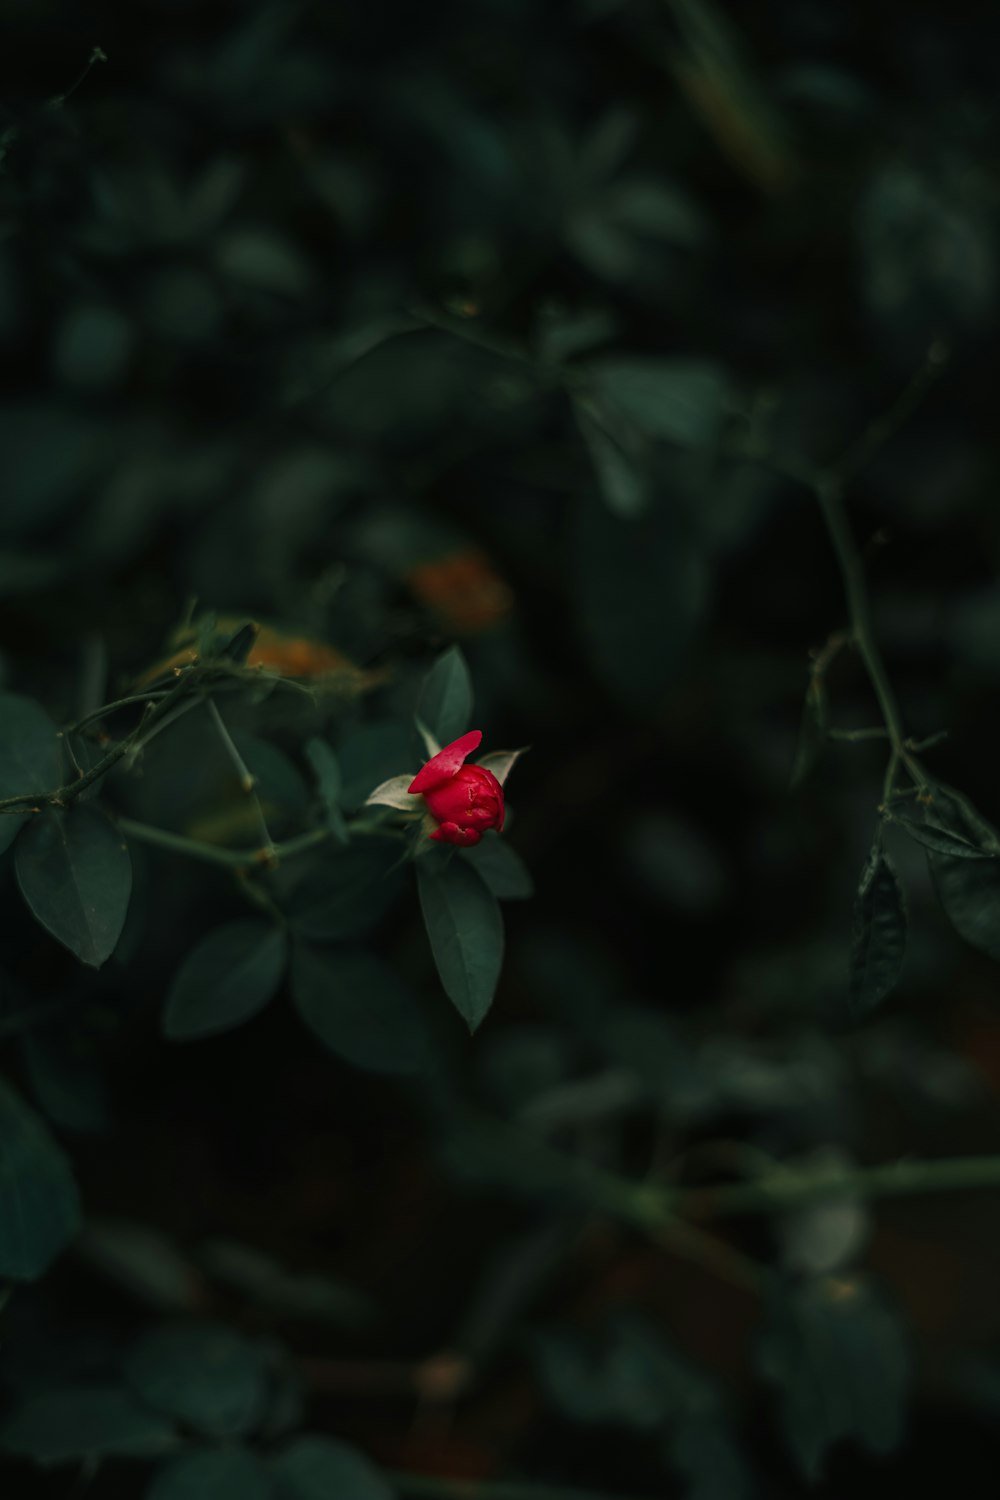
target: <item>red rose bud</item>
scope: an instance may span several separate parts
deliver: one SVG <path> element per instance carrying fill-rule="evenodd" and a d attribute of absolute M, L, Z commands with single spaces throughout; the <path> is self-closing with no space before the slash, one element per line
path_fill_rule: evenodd
<path fill-rule="evenodd" d="M 465 847 L 477 844 L 487 829 L 503 830 L 505 808 L 503 789 L 497 777 L 485 767 L 464 764 L 466 756 L 477 748 L 482 738 L 481 731 L 473 731 L 440 750 L 421 770 L 408 788 L 410 795 L 421 795 L 431 817 L 440 826 L 430 835 L 432 839 Z"/>

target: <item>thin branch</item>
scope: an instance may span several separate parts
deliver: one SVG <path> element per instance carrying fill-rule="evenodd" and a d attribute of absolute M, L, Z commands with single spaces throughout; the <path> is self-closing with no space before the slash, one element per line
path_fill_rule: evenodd
<path fill-rule="evenodd" d="M 124 817 L 118 817 L 117 825 L 128 837 L 180 854 L 207 862 L 222 865 L 240 872 L 263 866 L 273 867 L 287 859 L 325 842 L 331 836 L 325 827 L 311 830 L 282 842 L 241 850 L 215 845 Z"/>
<path fill-rule="evenodd" d="M 210 715 L 236 773 L 241 789 L 251 800 L 261 833 L 264 847 L 270 851 L 274 850 L 274 841 L 269 830 L 261 801 L 256 789 L 257 779 L 247 766 L 240 753 L 213 699 L 209 697 L 207 703 Z"/>
<path fill-rule="evenodd" d="M 855 743 L 876 740 L 885 740 L 889 738 L 889 731 L 883 726 L 849 730 L 837 729 L 827 729 L 827 737 L 832 740 L 849 743 Z"/>
<path fill-rule="evenodd" d="M 924 1161 L 906 1160 L 874 1167 L 805 1169 L 780 1164 L 749 1181 L 694 1188 L 668 1188 L 627 1178 L 569 1154 L 501 1122 L 478 1117 L 466 1124 L 465 1135 L 472 1140 L 475 1166 L 508 1185 L 515 1179 L 523 1191 L 566 1195 L 658 1239 L 661 1231 L 679 1223 L 701 1222 L 736 1214 L 782 1212 L 809 1202 L 841 1197 L 873 1198 L 1000 1187 L 1000 1156 L 978 1156 Z"/>
<path fill-rule="evenodd" d="M 76 733 L 93 723 L 101 720 L 113 713 L 125 708 L 147 703 L 160 701 L 170 689 L 159 690 L 130 695 L 103 705 L 88 713 L 66 729 L 65 733 Z"/>
<path fill-rule="evenodd" d="M 874 421 L 831 467 L 831 472 L 842 488 L 850 483 L 875 455 L 906 423 L 920 405 L 931 386 L 943 372 L 950 357 L 950 350 L 942 340 L 934 340 L 927 352 L 924 362 L 898 397 L 881 416 Z"/>
<path fill-rule="evenodd" d="M 1000 1187 L 1000 1156 L 978 1156 L 927 1161 L 910 1160 L 864 1168 L 799 1171 L 788 1168 L 753 1182 L 684 1190 L 674 1198 L 673 1211 L 695 1219 L 782 1211 L 811 1202 L 842 1197 L 879 1198 Z"/>

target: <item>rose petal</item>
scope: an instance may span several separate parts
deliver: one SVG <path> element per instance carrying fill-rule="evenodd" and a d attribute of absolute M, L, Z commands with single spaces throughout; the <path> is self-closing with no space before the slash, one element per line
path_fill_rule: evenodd
<path fill-rule="evenodd" d="M 478 830 L 470 828 L 463 829 L 453 822 L 447 822 L 440 825 L 434 832 L 429 835 L 430 839 L 448 843 L 462 847 L 470 847 L 480 842 L 482 836 Z"/>
<path fill-rule="evenodd" d="M 451 778 L 462 765 L 466 759 L 479 745 L 482 739 L 482 731 L 474 730 L 447 745 L 426 763 L 410 784 L 408 789 L 410 794 L 420 793 Z"/>

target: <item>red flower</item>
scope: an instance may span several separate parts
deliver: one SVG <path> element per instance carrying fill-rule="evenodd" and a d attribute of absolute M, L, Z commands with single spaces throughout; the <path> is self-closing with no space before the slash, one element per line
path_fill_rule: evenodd
<path fill-rule="evenodd" d="M 492 828 L 502 831 L 505 813 L 503 788 L 496 776 L 482 765 L 464 765 L 467 756 L 477 749 L 483 735 L 479 730 L 470 732 L 442 749 L 427 762 L 408 787 L 410 795 L 421 795 L 430 815 L 439 826 L 431 835 L 432 839 L 466 847 L 477 844 L 486 830 Z"/>

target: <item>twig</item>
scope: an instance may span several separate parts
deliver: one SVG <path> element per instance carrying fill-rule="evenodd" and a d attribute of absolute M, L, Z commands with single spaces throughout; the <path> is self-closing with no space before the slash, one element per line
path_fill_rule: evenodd
<path fill-rule="evenodd" d="M 282 861 L 323 843 L 331 836 L 326 828 L 314 829 L 285 841 L 264 846 L 240 850 L 214 845 L 125 817 L 119 817 L 116 824 L 128 837 L 177 853 L 240 871 L 248 871 L 261 866 L 273 867 Z"/>
<path fill-rule="evenodd" d="M 208 697 L 207 704 L 210 715 L 236 772 L 242 791 L 250 798 L 259 824 L 264 848 L 273 852 L 274 842 L 269 830 L 261 801 L 256 789 L 258 780 L 248 768 L 231 736 L 213 699 Z"/>

